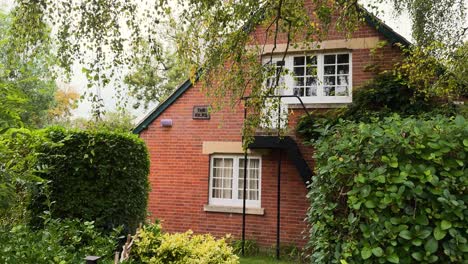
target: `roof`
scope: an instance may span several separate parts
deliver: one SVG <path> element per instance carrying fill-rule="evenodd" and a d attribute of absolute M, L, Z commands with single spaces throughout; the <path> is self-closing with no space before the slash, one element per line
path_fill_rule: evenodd
<path fill-rule="evenodd" d="M 142 132 L 145 129 L 167 109 L 171 105 L 190 88 L 193 84 L 189 78 L 173 92 L 166 100 L 161 103 L 140 121 L 137 125 L 133 131 L 133 133 L 138 134 Z M 364 18 L 367 23 L 372 27 L 373 27 L 380 33 L 389 40 L 391 44 L 399 43 L 405 46 L 410 46 L 411 42 L 396 32 L 382 21 L 370 12 L 361 6 L 360 9 L 363 13 Z M 198 80 L 199 74 L 197 74 L 196 82 Z"/>
<path fill-rule="evenodd" d="M 181 85 L 165 100 L 161 103 L 153 110 L 148 114 L 138 123 L 136 127 L 133 131 L 133 133 L 138 134 L 142 132 L 145 129 L 159 116 L 171 105 L 181 96 L 192 86 L 192 83 L 190 79 L 188 79 Z"/>

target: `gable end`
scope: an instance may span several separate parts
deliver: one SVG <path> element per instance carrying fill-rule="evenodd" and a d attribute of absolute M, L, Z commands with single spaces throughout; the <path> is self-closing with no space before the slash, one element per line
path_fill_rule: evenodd
<path fill-rule="evenodd" d="M 134 134 L 138 134 L 140 133 L 145 129 L 159 116 L 171 105 L 186 91 L 192 86 L 192 83 L 190 79 L 188 79 L 178 88 L 164 101 L 160 104 L 141 121 L 136 127 L 133 131 Z"/>

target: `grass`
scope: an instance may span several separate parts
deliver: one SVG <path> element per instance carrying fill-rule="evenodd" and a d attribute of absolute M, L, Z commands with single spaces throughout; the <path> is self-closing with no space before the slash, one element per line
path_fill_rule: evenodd
<path fill-rule="evenodd" d="M 281 260 L 277 261 L 276 259 L 272 257 L 262 256 L 257 256 L 253 257 L 240 257 L 240 264 L 268 264 L 272 263 L 277 264 L 292 264 L 296 262 L 290 262 L 292 261 Z"/>

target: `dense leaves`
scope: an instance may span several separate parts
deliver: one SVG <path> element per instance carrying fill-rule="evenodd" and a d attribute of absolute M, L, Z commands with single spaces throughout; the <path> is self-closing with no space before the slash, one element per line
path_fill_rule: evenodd
<path fill-rule="evenodd" d="M 36 47 L 51 39 L 56 45 L 60 65 L 68 72 L 75 61 L 82 64 L 90 86 L 120 86 L 125 71 L 137 69 L 126 78 L 137 86 L 131 87 L 131 93 L 140 98 L 155 98 L 166 95 L 166 85 L 157 85 L 157 92 L 146 87 L 156 87 L 146 76 L 160 77 L 151 68 L 164 68 L 166 51 L 176 52 L 182 59 L 183 73 L 190 69 L 190 77 L 194 80 L 198 69 L 204 69 L 205 87 L 212 97 L 224 99 L 230 96 L 232 105 L 251 88 L 253 97 L 261 97 L 275 91 L 262 89 L 268 67 L 258 62 L 258 57 L 265 55 L 265 44 L 273 44 L 275 53 L 281 52 L 276 44 L 288 42 L 287 49 L 302 41 L 305 47 L 312 47 L 325 38 L 330 28 L 339 29 L 349 36 L 360 25 L 366 13 L 355 0 L 332 1 L 316 0 L 265 0 L 219 1 L 206 0 L 150 1 L 122 0 L 84 1 L 41 0 L 37 1 L 16 1 L 14 30 L 15 43 L 21 52 L 29 50 L 23 47 Z M 401 12 L 407 11 L 412 19 L 414 36 L 418 43 L 425 45 L 438 41 L 446 43 L 448 49 L 459 46 L 468 31 L 465 25 L 466 0 L 444 0 L 440 1 L 400 0 L 388 2 L 381 0 L 372 0 L 367 3 L 366 8 L 371 9 L 380 5 L 391 5 Z M 50 39 L 41 32 L 47 25 L 55 29 Z M 259 25 L 262 33 L 254 39 L 249 33 Z M 257 108 L 264 107 L 263 98 L 251 104 Z M 210 89 L 215 76 L 219 80 L 217 89 Z M 101 98 L 94 94 L 93 99 L 99 108 Z M 270 38 L 271 42 L 263 41 L 262 38 Z"/>
<path fill-rule="evenodd" d="M 324 130 L 321 138 L 315 141 L 317 169 L 310 186 L 309 198 L 312 204 L 306 218 L 311 225 L 309 245 L 313 252 L 311 258 L 313 263 L 461 263 L 468 258 L 467 224 L 468 206 L 468 172 L 466 167 L 468 147 L 468 121 L 460 116 L 453 118 L 436 117 L 426 121 L 410 118 L 402 119 L 396 115 L 377 122 L 367 124 L 361 123 L 342 122 L 328 130 Z"/>
<path fill-rule="evenodd" d="M 7 225 L 22 224 L 26 222 L 29 217 L 29 212 L 27 208 L 29 204 L 31 191 L 41 189 L 42 179 L 38 178 L 35 172 L 40 171 L 42 168 L 36 166 L 37 162 L 37 158 L 35 150 L 40 144 L 48 144 L 44 139 L 40 132 L 34 132 L 23 128 L 21 129 L 11 129 L 0 136 L 0 225 Z"/>
<path fill-rule="evenodd" d="M 50 128 L 45 131 L 45 138 L 55 144 L 43 144 L 38 149 L 38 166 L 43 166 L 49 169 L 39 174 L 44 179 L 50 182 L 50 200 L 55 202 L 51 213 L 54 218 L 78 218 L 90 221 L 95 221 L 96 226 L 110 230 L 123 224 L 126 232 L 133 232 L 140 222 L 144 222 L 146 215 L 147 198 L 149 187 L 148 183 L 149 163 L 148 153 L 144 143 L 134 135 L 94 131 L 69 131 L 58 128 Z M 37 214 L 47 209 L 43 203 L 45 197 L 37 196 L 31 209 Z"/>
<path fill-rule="evenodd" d="M 184 233 L 178 233 L 170 234 L 161 232 L 161 227 L 158 222 L 153 224 L 145 225 L 142 229 L 138 231 L 135 237 L 135 242 L 132 254 L 132 259 L 137 263 L 146 263 L 153 264 L 164 263 L 185 264 L 198 263 L 202 264 L 213 263 L 218 263 L 235 264 L 239 263 L 237 256 L 233 254 L 233 249 L 226 243 L 225 239 L 216 239 L 212 236 L 208 234 L 202 235 L 194 235 L 192 231 L 188 231 Z"/>
<path fill-rule="evenodd" d="M 6 228 L 0 225 L 0 263 L 13 264 L 19 263 L 28 264 L 70 263 L 84 263 L 83 256 L 92 255 L 102 256 L 103 259 L 112 260 L 113 253 L 117 245 L 117 239 L 118 229 L 109 235 L 99 232 L 92 222 L 85 222 L 77 220 L 61 220 L 48 218 L 43 229 L 36 230 L 26 225 L 17 225 L 11 228 Z"/>
<path fill-rule="evenodd" d="M 50 52 L 50 46 L 48 42 L 44 42 L 37 48 L 29 48 L 27 55 L 18 51 L 19 47 L 15 45 L 14 38 L 14 30 L 11 25 L 15 20 L 14 16 L 10 15 L 6 15 L 0 12 L 0 131 L 6 128 L 24 126 L 35 128 L 44 126 L 47 122 L 47 118 L 48 110 L 55 104 L 54 94 L 57 89 L 55 82 L 52 77 L 50 65 L 53 61 L 53 57 Z M 47 36 L 48 32 L 47 28 L 41 28 L 41 34 Z"/>

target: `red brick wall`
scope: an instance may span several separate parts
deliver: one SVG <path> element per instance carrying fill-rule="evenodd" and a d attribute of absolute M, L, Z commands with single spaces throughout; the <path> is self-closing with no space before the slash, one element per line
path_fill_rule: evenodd
<path fill-rule="evenodd" d="M 241 233 L 242 217 L 238 214 L 204 212 L 203 205 L 208 204 L 209 172 L 209 155 L 202 154 L 202 141 L 241 141 L 241 128 L 244 114 L 240 108 L 233 112 L 223 111 L 212 114 L 210 120 L 195 120 L 191 118 L 193 106 L 207 103 L 198 84 L 191 88 L 171 106 L 140 135 L 145 140 L 149 148 L 151 164 L 150 173 L 151 191 L 149 199 L 149 212 L 155 217 L 163 220 L 163 226 L 166 231 L 173 232 L 181 232 L 190 229 L 199 233 L 210 233 L 217 236 L 222 236 L 228 233 L 240 238 Z M 306 226 L 303 221 L 308 205 L 306 198 L 306 188 L 295 168 L 287 158 L 283 156 L 282 185 L 282 215 L 281 236 L 283 242 L 303 245 L 302 232 Z M 265 212 L 264 216 L 248 215 L 246 229 L 248 238 L 256 240 L 265 246 L 275 244 L 276 220 L 277 154 L 274 150 L 262 157 L 262 190 L 261 205 Z M 173 120 L 173 128 L 162 128 L 159 120 L 164 118 L 169 118 Z"/>
<path fill-rule="evenodd" d="M 211 120 L 192 120 L 192 110 L 194 105 L 210 104 L 200 89 L 200 84 L 196 84 L 185 93 L 148 127 L 140 135 L 145 141 L 149 149 L 151 163 L 150 172 L 151 192 L 149 198 L 149 210 L 151 216 L 162 220 L 163 228 L 169 232 L 182 232 L 190 229 L 198 233 L 210 233 L 217 236 L 222 236 L 229 233 L 239 238 L 241 234 L 242 218 L 240 214 L 204 212 L 203 206 L 208 203 L 209 179 L 209 155 L 202 154 L 202 141 L 241 141 L 241 130 L 243 119 L 242 107 L 232 110 L 225 110 L 211 114 Z M 287 158 L 283 157 L 282 183 L 281 238 L 283 243 L 292 243 L 302 246 L 306 242 L 303 238 L 307 234 L 306 225 L 303 221 L 309 204 L 306 198 L 307 190 L 296 169 Z M 247 238 L 255 240 L 265 247 L 275 244 L 276 230 L 276 190 L 277 186 L 276 163 L 277 153 L 272 151 L 262 157 L 262 185 L 261 206 L 266 210 L 263 216 L 247 215 Z M 354 88 L 372 78 L 372 73 L 363 71 L 369 61 L 370 49 L 365 49 L 352 50 L 353 83 Z M 387 46 L 381 50 L 383 68 L 389 68 L 394 58 L 399 57 L 400 52 L 397 47 Z M 376 30 L 363 24 L 355 33 L 355 37 L 366 37 L 377 36 L 384 39 Z M 301 146 L 304 158 L 312 165 L 312 149 Z M 160 120 L 166 118 L 173 119 L 173 127 L 163 129 L 160 125 Z M 303 112 L 296 109 L 290 120 L 290 125 L 295 126 L 298 118 Z M 331 30 L 329 39 L 340 39 L 344 37 L 341 33 Z M 258 28 L 253 34 L 258 40 L 262 39 L 262 28 Z M 285 38 L 280 38 L 280 42 L 285 42 Z"/>

